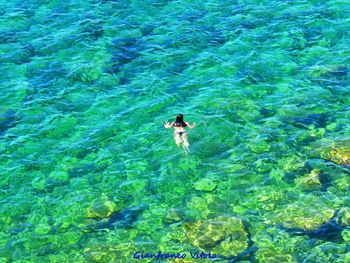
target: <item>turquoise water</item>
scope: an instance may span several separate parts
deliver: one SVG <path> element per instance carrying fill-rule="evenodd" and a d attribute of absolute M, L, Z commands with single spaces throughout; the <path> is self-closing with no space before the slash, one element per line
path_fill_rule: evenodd
<path fill-rule="evenodd" d="M 134 254 L 185 253 L 186 259 L 168 259 L 163 262 L 208 262 L 212 260 L 191 259 L 190 252 L 216 253 L 216 262 L 350 262 L 350 201 L 349 194 L 350 172 L 350 90 L 349 86 L 350 36 L 350 3 L 344 0 L 322 1 L 156 1 L 59 1 L 38 0 L 34 1 L 0 1 L 0 262 L 155 262 L 154 258 L 134 259 Z M 175 145 L 172 131 L 163 127 L 164 121 L 173 121 L 177 113 L 184 113 L 185 121 L 198 123 L 196 128 L 187 130 L 190 143 L 190 152 L 188 156 Z"/>

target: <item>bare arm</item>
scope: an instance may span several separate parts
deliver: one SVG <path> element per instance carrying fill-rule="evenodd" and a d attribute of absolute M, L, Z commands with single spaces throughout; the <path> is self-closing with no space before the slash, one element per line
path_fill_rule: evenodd
<path fill-rule="evenodd" d="M 187 122 L 185 122 L 188 127 L 190 128 L 194 128 L 196 124 L 197 123 L 193 123 L 193 125 L 191 125 Z"/>
<path fill-rule="evenodd" d="M 169 122 L 167 122 L 169 121 L 165 122 L 164 127 L 167 128 L 171 128 L 174 122 L 173 121 L 170 125 Z"/>

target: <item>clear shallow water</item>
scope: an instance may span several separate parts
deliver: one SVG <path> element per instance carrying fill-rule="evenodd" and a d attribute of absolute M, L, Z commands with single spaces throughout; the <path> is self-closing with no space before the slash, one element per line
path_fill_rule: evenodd
<path fill-rule="evenodd" d="M 255 262 L 346 262 L 350 260 L 348 226 L 350 222 L 349 198 L 350 130 L 349 48 L 350 4 L 346 1 L 72 1 L 2 1 L 0 7 L 0 63 L 1 71 L 0 116 L 0 262 L 132 262 L 134 252 L 153 253 L 187 253 L 187 260 L 167 262 L 198 262 L 190 259 L 189 251 L 211 251 L 217 254 L 221 263 L 236 260 Z M 163 128 L 163 121 L 171 120 L 181 111 L 188 122 L 197 122 L 198 128 L 188 131 L 191 152 L 187 158 L 175 145 L 170 131 Z"/>

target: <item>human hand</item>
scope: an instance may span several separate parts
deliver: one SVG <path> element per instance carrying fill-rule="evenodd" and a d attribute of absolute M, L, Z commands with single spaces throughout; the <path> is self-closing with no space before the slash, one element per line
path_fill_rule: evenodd
<path fill-rule="evenodd" d="M 165 128 L 170 128 L 171 126 L 171 125 L 167 120 L 164 125 Z"/>

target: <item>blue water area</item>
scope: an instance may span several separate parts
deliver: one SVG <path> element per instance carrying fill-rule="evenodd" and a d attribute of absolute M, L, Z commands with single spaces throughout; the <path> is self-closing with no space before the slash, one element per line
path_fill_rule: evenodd
<path fill-rule="evenodd" d="M 81 1 L 37 0 L 19 1 L 0 1 L 0 262 L 155 262 L 157 253 L 168 255 L 165 262 L 349 262 L 350 220 L 349 186 L 350 182 L 350 62 L 350 2 L 343 0 L 308 1 L 250 0 L 207 1 L 187 0 L 95 0 Z M 185 127 L 190 152 L 175 144 L 173 128 L 166 129 L 163 124 L 173 122 L 180 112 L 193 128 Z M 216 257 L 197 259 L 190 257 L 194 253 Z M 133 256 L 137 251 L 145 257 L 138 259 Z M 186 258 L 175 257 L 186 254 Z"/>

